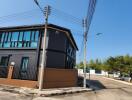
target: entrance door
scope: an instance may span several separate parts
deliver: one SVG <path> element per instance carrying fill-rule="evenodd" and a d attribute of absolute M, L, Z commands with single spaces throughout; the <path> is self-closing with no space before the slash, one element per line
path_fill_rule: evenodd
<path fill-rule="evenodd" d="M 29 57 L 22 57 L 21 66 L 19 74 L 20 74 L 19 77 L 20 75 L 20 79 L 27 79 L 27 73 L 28 69 Z"/>

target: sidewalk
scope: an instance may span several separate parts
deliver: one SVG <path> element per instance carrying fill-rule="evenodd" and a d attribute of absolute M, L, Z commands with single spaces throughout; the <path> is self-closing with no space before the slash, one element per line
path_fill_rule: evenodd
<path fill-rule="evenodd" d="M 121 80 L 117 80 L 112 78 L 109 78 L 104 76 L 103 78 L 105 78 L 111 80 L 118 82 L 129 85 L 132 85 L 132 83 L 126 82 Z"/>
<path fill-rule="evenodd" d="M 57 95 L 71 94 L 76 93 L 85 92 L 92 91 L 92 89 L 88 88 L 79 87 L 75 87 L 61 88 L 56 88 L 48 89 L 44 89 L 41 91 L 40 91 L 37 89 L 28 88 L 22 87 L 17 87 L 2 85 L 0 85 L 0 91 L 9 92 L 22 95 L 31 96 L 36 96 L 37 97 L 38 96 L 45 97 Z"/>

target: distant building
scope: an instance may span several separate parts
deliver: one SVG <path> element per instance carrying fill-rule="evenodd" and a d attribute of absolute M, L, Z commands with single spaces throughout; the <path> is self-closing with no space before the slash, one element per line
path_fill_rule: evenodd
<path fill-rule="evenodd" d="M 8 72 L 8 67 L 12 64 L 10 63 L 14 64 L 12 76 L 11 78 L 13 79 L 28 80 L 34 81 L 38 81 L 39 70 L 41 62 L 42 52 L 43 43 L 44 25 L 33 25 L 29 26 L 24 26 L 10 27 L 6 27 L 0 28 L 0 78 L 7 78 L 9 73 Z M 69 29 L 55 25 L 51 24 L 48 25 L 48 26 L 46 50 L 46 58 L 45 66 L 46 68 L 62 69 L 73 69 L 75 65 L 76 61 L 76 52 L 78 49 L 74 39 Z"/>
<path fill-rule="evenodd" d="M 108 72 L 103 70 L 100 70 L 90 69 L 90 74 L 93 75 L 108 75 Z M 78 69 L 78 73 L 80 74 L 84 74 L 83 69 Z M 88 69 L 86 72 L 87 73 L 89 73 Z"/>

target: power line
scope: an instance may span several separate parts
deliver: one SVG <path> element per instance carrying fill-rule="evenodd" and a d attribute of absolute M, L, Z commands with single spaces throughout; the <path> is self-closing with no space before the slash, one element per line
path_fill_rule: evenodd
<path fill-rule="evenodd" d="M 87 22 L 86 35 L 87 36 L 89 29 L 93 16 L 93 14 L 94 14 L 97 1 L 98 0 L 90 0 L 89 3 L 87 14 L 87 19 L 86 17 Z"/>
<path fill-rule="evenodd" d="M 53 11 L 58 14 L 60 14 L 73 20 L 81 24 L 81 19 L 78 18 L 65 12 L 61 10 L 59 10 L 55 8 L 53 8 Z"/>
<path fill-rule="evenodd" d="M 59 18 L 57 19 L 65 20 L 67 22 L 75 24 L 81 26 L 81 23 L 80 22 L 73 19 L 68 16 L 64 15 L 60 13 L 55 13 L 57 12 L 51 14 L 54 15 L 52 16 Z"/>

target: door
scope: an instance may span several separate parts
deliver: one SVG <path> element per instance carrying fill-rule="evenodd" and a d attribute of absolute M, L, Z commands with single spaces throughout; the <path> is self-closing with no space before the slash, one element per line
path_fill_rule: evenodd
<path fill-rule="evenodd" d="M 27 79 L 28 66 L 29 61 L 29 57 L 22 57 L 21 64 L 21 66 L 19 74 L 20 77 L 18 78 L 25 80 L 23 79 Z"/>

